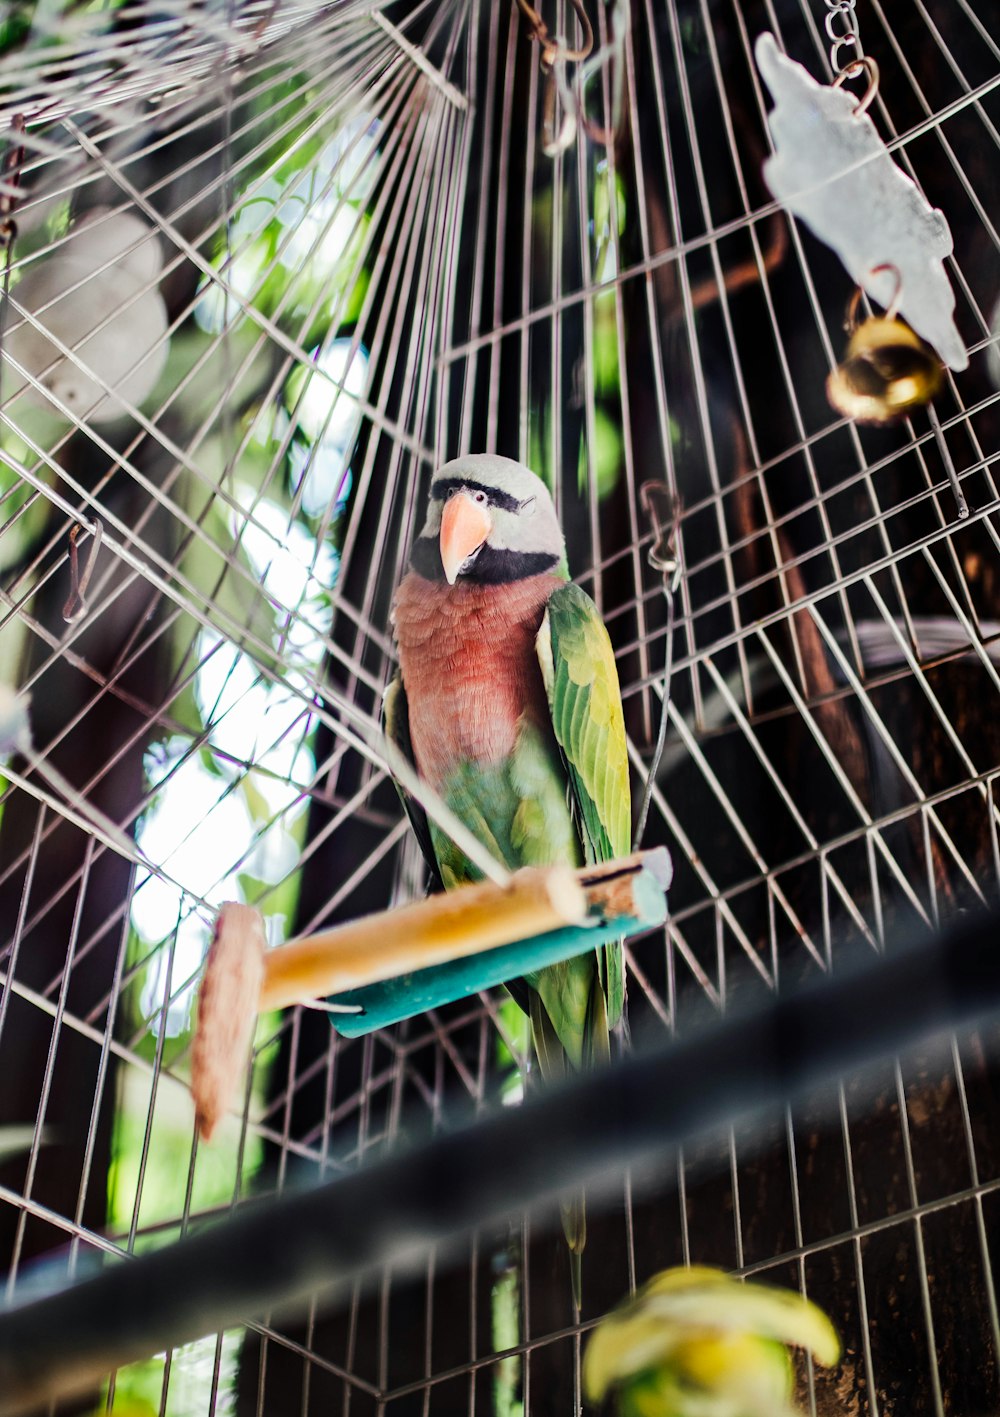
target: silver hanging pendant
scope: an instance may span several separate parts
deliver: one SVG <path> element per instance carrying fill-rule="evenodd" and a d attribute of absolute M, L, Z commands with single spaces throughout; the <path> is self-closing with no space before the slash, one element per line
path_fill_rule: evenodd
<path fill-rule="evenodd" d="M 773 195 L 841 258 L 852 279 L 877 305 L 888 306 L 899 291 L 898 312 L 949 367 L 959 372 L 968 366 L 968 355 L 953 318 L 955 296 L 943 263 L 953 248 L 951 232 L 942 211 L 931 207 L 912 180 L 895 164 L 866 111 L 877 89 L 878 68 L 870 58 L 860 58 L 840 73 L 832 86 L 818 83 L 804 67 L 781 53 L 772 33 L 761 34 L 754 49 L 758 68 L 776 104 L 767 118 L 775 152 L 764 164 L 764 178 Z M 864 71 L 869 75 L 869 90 L 860 100 L 840 86 L 844 79 Z"/>

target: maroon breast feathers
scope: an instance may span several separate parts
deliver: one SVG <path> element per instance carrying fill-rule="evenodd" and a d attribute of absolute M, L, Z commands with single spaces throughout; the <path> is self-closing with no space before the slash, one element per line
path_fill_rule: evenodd
<path fill-rule="evenodd" d="M 393 616 L 416 766 L 432 785 L 439 787 L 456 762 L 502 760 L 512 752 L 519 720 L 525 713 L 541 721 L 548 713 L 534 642 L 549 598 L 562 581 L 548 573 L 509 584 L 488 586 L 459 581 L 453 586 L 429 581 L 410 571 L 397 590 Z"/>

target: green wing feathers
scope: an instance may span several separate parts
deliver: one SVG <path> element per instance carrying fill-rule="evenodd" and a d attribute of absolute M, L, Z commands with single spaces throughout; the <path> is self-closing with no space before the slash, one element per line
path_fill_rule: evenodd
<path fill-rule="evenodd" d="M 569 583 L 551 595 L 536 644 L 556 738 L 564 758 L 589 860 L 607 860 L 629 853 L 631 834 L 631 806 L 626 737 L 618 677 L 610 638 L 593 601 L 578 587 Z M 607 1003 L 607 1025 L 616 1026 L 624 1005 L 624 983 L 620 943 L 603 951 L 601 982 Z"/>
<path fill-rule="evenodd" d="M 627 854 L 630 848 L 631 810 L 626 737 L 617 671 L 610 638 L 593 602 L 577 585 L 569 584 L 556 590 L 549 600 L 537 644 L 555 735 L 565 758 L 584 825 L 591 859 L 604 860 Z"/>

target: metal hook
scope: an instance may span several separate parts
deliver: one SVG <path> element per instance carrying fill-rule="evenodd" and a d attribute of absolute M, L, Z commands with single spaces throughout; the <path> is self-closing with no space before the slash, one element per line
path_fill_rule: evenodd
<path fill-rule="evenodd" d="M 841 88 L 847 80 L 863 72 L 868 74 L 868 88 L 855 105 L 854 116 L 858 117 L 865 113 L 873 101 L 878 91 L 880 77 L 878 64 L 872 57 L 865 55 L 854 60 L 841 69 L 833 80 L 831 86 L 834 90 Z"/>
<path fill-rule="evenodd" d="M 69 532 L 69 552 L 71 589 L 62 611 L 63 619 L 71 625 L 81 619 L 87 610 L 85 595 L 94 571 L 97 554 L 103 537 L 103 523 L 95 518 L 90 551 L 85 566 L 81 572 L 79 565 L 78 536 L 86 529 L 76 522 Z"/>
<path fill-rule="evenodd" d="M 572 48 L 562 36 L 552 36 L 542 16 L 527 0 L 516 0 L 531 29 L 530 39 L 539 43 L 541 51 L 541 67 L 546 73 L 558 62 L 577 62 L 587 59 L 593 48 L 593 31 L 582 0 L 570 0 L 584 34 L 582 46 Z"/>
<path fill-rule="evenodd" d="M 546 83 L 543 104 L 542 137 L 542 152 L 549 157 L 554 157 L 571 146 L 576 136 L 578 103 L 566 77 L 566 65 L 560 61 L 552 66 Z M 562 120 L 556 132 L 556 101 L 558 95 L 562 108 Z"/>
<path fill-rule="evenodd" d="M 663 574 L 666 587 L 671 595 L 675 594 L 680 582 L 682 571 L 676 540 L 681 518 L 682 505 L 680 499 L 662 482 L 651 480 L 641 485 L 640 492 L 641 501 L 652 529 L 654 539 L 647 555 L 647 561 L 650 566 Z"/>
<path fill-rule="evenodd" d="M 611 39 L 595 54 L 593 29 L 584 9 L 583 0 L 570 0 L 584 34 L 583 44 L 573 49 L 562 36 L 552 36 L 543 18 L 528 0 L 516 0 L 530 27 L 530 39 L 540 44 L 540 68 L 549 76 L 543 100 L 543 126 L 542 149 L 546 156 L 554 157 L 571 147 L 580 126 L 593 141 L 610 147 L 620 122 L 624 99 L 624 46 L 629 27 L 629 10 L 624 0 L 615 0 L 610 19 Z M 586 86 L 600 69 L 612 63 L 614 67 L 611 126 L 605 130 L 587 117 L 585 102 Z M 566 66 L 570 63 L 580 64 L 573 85 L 569 80 Z M 562 109 L 562 118 L 557 127 L 557 99 Z"/>
<path fill-rule="evenodd" d="M 902 293 L 902 275 L 897 266 L 890 262 L 883 262 L 871 269 L 868 275 L 875 275 L 885 272 L 893 273 L 896 281 L 895 290 L 886 308 L 884 319 L 896 320 Z M 859 284 L 852 294 L 847 307 L 844 327 L 848 334 L 853 334 L 858 326 L 858 307 L 864 288 Z"/>
<path fill-rule="evenodd" d="M 681 565 L 677 542 L 682 506 L 680 500 L 663 481 L 650 480 L 641 485 L 640 498 L 653 533 L 653 542 L 647 554 L 648 565 L 663 574 L 663 590 L 666 604 L 665 655 L 662 682 L 662 700 L 656 739 L 647 773 L 633 838 L 633 849 L 637 849 L 644 835 L 653 794 L 665 746 L 670 708 L 670 692 L 673 669 L 673 646 L 675 615 L 675 596 L 681 580 Z"/>
<path fill-rule="evenodd" d="M 629 7 L 621 0 L 615 0 L 610 17 L 610 41 L 580 66 L 577 81 L 577 100 L 580 122 L 589 137 L 607 148 L 612 145 L 620 125 L 624 102 L 624 47 L 630 24 Z M 602 128 L 589 119 L 586 112 L 586 87 L 591 80 L 602 68 L 613 65 L 611 122 L 609 128 Z"/>

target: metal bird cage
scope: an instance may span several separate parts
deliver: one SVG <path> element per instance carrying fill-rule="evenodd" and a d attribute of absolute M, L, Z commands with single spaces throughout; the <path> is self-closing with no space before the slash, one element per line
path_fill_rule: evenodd
<path fill-rule="evenodd" d="M 196 1143 L 188 1089 L 193 997 L 216 906 L 230 898 L 258 905 L 278 939 L 419 896 L 425 877 L 378 748 L 379 696 L 394 664 L 389 611 L 435 465 L 463 451 L 497 451 L 529 463 L 555 490 L 573 574 L 602 607 L 618 656 L 636 785 L 648 772 L 667 683 L 667 744 L 657 770 L 646 842 L 667 844 L 675 866 L 669 924 L 628 945 L 631 1034 L 691 1037 L 711 1019 L 900 944 L 998 896 L 1000 560 L 994 463 L 999 455 L 1000 55 L 993 0 L 648 0 L 587 6 L 595 57 L 567 88 L 580 15 L 562 0 L 537 10 L 477 0 L 74 4 L 7 5 L 0 19 L 0 129 L 6 281 L 0 374 L 0 682 L 29 704 L 0 783 L 0 1125 L 22 1141 L 0 1164 L 0 1262 L 15 1300 L 172 1240 L 256 1197 L 354 1169 L 409 1142 L 518 1100 L 533 1080 L 523 1018 L 502 991 L 476 996 L 361 1039 L 340 1039 L 323 1012 L 299 1008 L 261 1019 L 243 1102 L 209 1146 Z M 800 1288 L 830 1312 L 846 1342 L 837 1371 L 799 1370 L 799 1398 L 811 1413 L 985 1416 L 1000 1407 L 1000 1335 L 993 1266 L 1000 1235 L 996 1030 L 985 1024 L 853 1075 L 721 1135 L 593 1210 L 577 1315 L 557 1221 L 541 1212 L 467 1236 L 461 1252 L 388 1269 L 348 1303 L 268 1316 L 113 1373 L 101 1391 L 57 1410 L 205 1414 L 564 1414 L 580 1408 L 580 1348 L 593 1321 L 658 1268 L 694 1261 Z M 760 175 L 769 144 L 752 40 L 763 30 L 828 80 L 831 11 L 849 12 L 882 73 L 873 115 L 896 160 L 951 221 L 956 319 L 971 360 L 924 411 L 890 428 L 864 428 L 832 412 L 823 385 L 840 356 L 850 282 L 836 258 L 773 203 Z M 640 495 L 647 480 L 664 484 L 679 505 L 673 614 L 647 550 L 663 540 Z"/>

